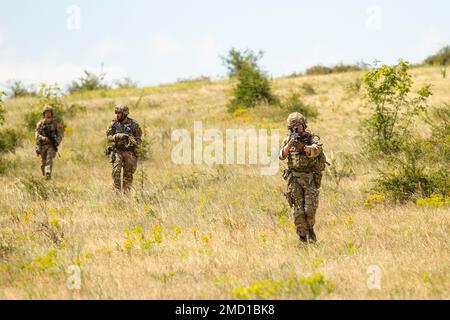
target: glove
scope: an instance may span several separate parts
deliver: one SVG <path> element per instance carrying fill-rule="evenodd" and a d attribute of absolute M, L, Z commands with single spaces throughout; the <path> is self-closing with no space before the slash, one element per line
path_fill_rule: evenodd
<path fill-rule="evenodd" d="M 135 140 L 134 136 L 129 136 L 129 145 L 131 146 L 135 146 L 137 145 L 136 138 Z"/>
<path fill-rule="evenodd" d="M 116 141 L 125 139 L 127 136 L 127 135 L 122 133 L 118 133 L 114 135 L 114 140 Z"/>
<path fill-rule="evenodd" d="M 41 142 L 45 143 L 49 143 L 50 142 L 49 138 L 48 138 L 44 136 L 43 135 L 40 139 Z"/>

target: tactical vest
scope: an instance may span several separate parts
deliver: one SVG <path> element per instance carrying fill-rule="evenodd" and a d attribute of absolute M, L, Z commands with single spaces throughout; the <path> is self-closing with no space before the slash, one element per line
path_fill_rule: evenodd
<path fill-rule="evenodd" d="M 56 139 L 58 138 L 57 125 L 56 121 L 54 120 L 47 122 L 43 120 L 42 120 L 37 131 L 38 131 L 38 134 L 46 137 L 50 139 L 54 138 Z M 45 142 L 39 141 L 38 140 L 38 144 L 42 145 L 47 144 L 51 144 L 51 142 L 43 143 Z"/>
<path fill-rule="evenodd" d="M 293 171 L 298 172 L 309 173 L 314 172 L 319 173 L 325 170 L 326 162 L 326 158 L 322 150 L 317 158 L 308 157 L 303 150 L 298 150 L 293 146 L 289 152 L 287 159 L 288 161 L 288 168 Z M 306 145 L 312 145 L 312 141 L 313 135 L 309 133 L 309 136 L 306 142 Z"/>
<path fill-rule="evenodd" d="M 134 123 L 130 118 L 128 123 L 122 123 L 118 121 L 115 121 L 113 125 L 114 131 L 115 134 L 120 133 L 122 133 L 130 136 L 134 136 L 133 127 Z M 114 144 L 115 149 L 118 151 L 135 151 L 136 146 L 130 146 L 129 143 L 129 139 L 125 139 L 120 141 L 116 141 Z"/>

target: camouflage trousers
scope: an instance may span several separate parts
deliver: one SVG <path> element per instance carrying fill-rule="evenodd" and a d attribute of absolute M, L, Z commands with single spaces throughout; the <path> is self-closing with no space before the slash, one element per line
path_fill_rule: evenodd
<path fill-rule="evenodd" d="M 50 178 L 52 173 L 53 164 L 53 160 L 56 156 L 56 151 L 53 146 L 49 145 L 41 145 L 37 147 L 37 150 L 41 158 L 41 169 L 42 175 L 48 177 L 46 178 Z"/>
<path fill-rule="evenodd" d="M 306 240 L 308 236 L 313 242 L 316 240 L 314 231 L 315 217 L 319 202 L 319 190 L 316 185 L 313 173 L 303 173 L 298 176 L 290 178 L 288 185 L 288 194 L 290 197 L 290 204 L 293 212 L 297 233 L 301 240 Z"/>
<path fill-rule="evenodd" d="M 133 174 L 135 173 L 137 166 L 137 158 L 133 152 L 129 151 L 117 151 L 112 153 L 112 160 L 111 158 L 112 166 L 112 176 L 115 189 L 119 191 L 122 189 L 125 191 L 129 191 L 131 189 L 133 180 Z M 123 170 L 123 187 L 122 185 L 121 176 Z"/>

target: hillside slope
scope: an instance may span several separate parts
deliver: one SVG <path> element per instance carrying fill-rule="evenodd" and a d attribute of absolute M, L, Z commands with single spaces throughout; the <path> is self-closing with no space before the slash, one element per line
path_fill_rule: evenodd
<path fill-rule="evenodd" d="M 275 93 L 282 96 L 308 82 L 317 93 L 303 97 L 305 101 L 318 107 L 319 116 L 309 121 L 311 130 L 323 139 L 327 155 L 333 159 L 343 152 L 353 155 L 351 165 L 355 175 L 343 179 L 337 187 L 329 175 L 324 178 L 317 218 L 318 244 L 305 247 L 299 245 L 290 213 L 283 195 L 285 184 L 280 175 L 263 176 L 255 165 L 176 165 L 171 159 L 171 134 L 174 129 L 184 128 L 192 132 L 194 121 L 202 121 L 204 129 L 253 128 L 279 129 L 284 136 L 286 113 L 276 108 L 262 107 L 246 112 L 227 114 L 226 107 L 230 82 L 176 84 L 163 87 L 91 93 L 67 98 L 70 102 L 85 106 L 87 111 L 66 119 L 66 135 L 54 168 L 54 180 L 48 183 L 39 178 L 39 162 L 36 156 L 31 131 L 17 152 L 7 156 L 14 164 L 0 179 L 3 188 L 0 197 L 0 299 L 26 298 L 35 299 L 71 298 L 136 299 L 324 298 L 329 299 L 365 298 L 374 299 L 412 299 L 449 298 L 450 224 L 448 207 L 435 209 L 418 207 L 414 204 L 395 206 L 382 201 L 367 205 L 371 180 L 375 173 L 360 153 L 357 136 L 359 123 L 369 112 L 362 99 L 362 92 L 346 90 L 362 73 L 347 73 L 338 75 L 275 79 L 273 83 Z M 127 197 L 117 196 L 112 192 L 110 165 L 103 153 L 106 127 L 114 116 L 113 105 L 126 102 L 130 107 L 132 118 L 145 125 L 147 138 L 151 143 L 151 159 L 140 163 L 135 178 L 136 192 Z M 412 70 L 416 86 L 431 82 L 433 94 L 429 104 L 439 105 L 450 101 L 450 79 L 442 79 L 439 70 L 430 67 Z M 7 100 L 7 126 L 19 128 L 33 98 Z M 79 265 L 81 272 L 81 290 L 68 290 L 66 269 L 71 265 Z M 380 289 L 369 290 L 368 284 L 373 278 L 372 270 L 380 271 Z"/>

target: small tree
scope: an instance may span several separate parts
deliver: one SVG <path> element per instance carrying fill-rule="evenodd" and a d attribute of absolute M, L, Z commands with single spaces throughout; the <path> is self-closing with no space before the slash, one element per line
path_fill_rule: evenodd
<path fill-rule="evenodd" d="M 138 85 L 137 83 L 133 81 L 130 77 L 124 77 L 124 78 L 119 80 L 115 80 L 114 83 L 117 88 L 122 89 L 136 88 Z"/>
<path fill-rule="evenodd" d="M 430 65 L 436 65 L 441 67 L 441 71 L 444 79 L 446 77 L 446 73 L 447 67 L 450 62 L 450 46 L 446 46 L 441 49 L 435 54 L 425 59 L 424 63 Z"/>
<path fill-rule="evenodd" d="M 24 97 L 31 96 L 35 96 L 36 94 L 32 89 L 28 88 L 27 87 L 22 81 L 18 80 L 9 80 L 5 83 L 9 91 L 12 98 Z"/>
<path fill-rule="evenodd" d="M 431 94 L 429 85 L 422 87 L 417 93 L 416 97 L 411 98 L 410 93 L 413 82 L 411 77 L 408 72 L 409 66 L 408 62 L 400 60 L 398 64 L 393 66 L 384 65 L 380 67 L 376 67 L 366 73 L 364 80 L 366 88 L 367 98 L 373 110 L 373 114 L 363 124 L 365 134 L 366 146 L 371 155 L 387 154 L 394 153 L 400 150 L 401 144 L 405 141 L 409 134 L 409 128 L 411 124 L 412 118 L 425 108 L 427 99 Z"/>
<path fill-rule="evenodd" d="M 105 77 L 106 73 L 102 72 L 99 74 L 85 70 L 83 71 L 84 75 L 77 80 L 79 81 L 73 81 L 69 86 L 68 90 L 71 94 L 77 92 L 90 91 L 102 89 L 106 89 L 109 87 L 104 82 Z"/>
<path fill-rule="evenodd" d="M 253 68 L 258 69 L 258 61 L 263 57 L 263 53 L 264 52 L 260 51 L 256 53 L 251 50 L 247 49 L 241 52 L 233 48 L 227 53 L 229 54 L 225 57 L 222 57 L 223 64 L 227 67 L 229 77 L 234 77 L 238 76 L 239 72 L 247 65 Z"/>
<path fill-rule="evenodd" d="M 8 128 L 0 130 L 0 154 L 10 152 L 14 152 L 15 149 L 19 141 L 19 138 L 17 134 L 14 130 Z M 4 107 L 3 98 L 7 94 L 4 92 L 0 92 L 0 126 L 4 125 L 4 115 L 6 112 Z M 0 173 L 4 172 L 6 167 L 4 165 L 0 165 Z M 4 161 L 4 159 L 0 159 L 0 163 Z"/>
<path fill-rule="evenodd" d="M 232 90 L 232 99 L 228 105 L 228 110 L 231 112 L 240 107 L 248 108 L 252 108 L 261 103 L 265 103 L 272 104 L 277 102 L 276 97 L 272 94 L 269 80 L 265 73 L 258 67 L 258 61 L 262 56 L 262 52 L 255 54 L 253 51 L 247 50 L 240 52 L 232 48 L 229 52 L 227 57 L 222 58 L 224 63 L 228 68 L 230 77 L 236 78 L 238 82 L 236 86 Z"/>

